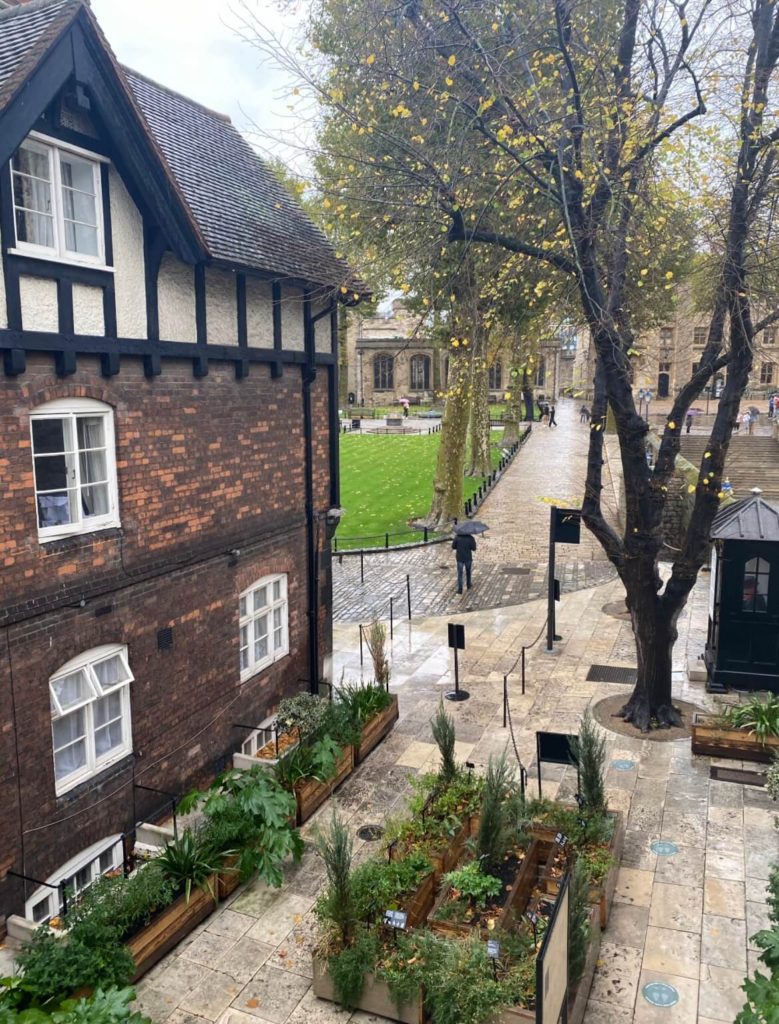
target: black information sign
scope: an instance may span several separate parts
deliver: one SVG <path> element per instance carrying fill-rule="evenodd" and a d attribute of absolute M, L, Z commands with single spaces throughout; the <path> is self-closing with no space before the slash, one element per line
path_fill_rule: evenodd
<path fill-rule="evenodd" d="M 574 752 L 574 745 L 577 738 L 576 735 L 537 731 L 536 735 L 539 796 L 541 798 L 541 766 L 542 762 L 565 765 L 574 764 L 578 767 L 578 760 Z"/>
<path fill-rule="evenodd" d="M 464 624 L 454 623 L 448 623 L 448 646 L 455 649 L 464 650 L 465 646 Z"/>
<path fill-rule="evenodd" d="M 561 543 L 580 544 L 581 511 L 577 509 L 565 509 L 554 506 L 554 542 Z"/>

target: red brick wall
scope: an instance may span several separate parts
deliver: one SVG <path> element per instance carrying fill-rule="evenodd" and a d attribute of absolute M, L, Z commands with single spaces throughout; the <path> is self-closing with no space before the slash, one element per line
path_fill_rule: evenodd
<path fill-rule="evenodd" d="M 235 382 L 231 367 L 212 367 L 206 379 L 194 380 L 188 363 L 164 363 L 162 377 L 147 381 L 135 361 L 124 361 L 119 376 L 105 382 L 83 358 L 77 376 L 61 382 L 52 376 L 50 360 L 32 357 L 28 374 L 16 381 L 0 378 L 0 433 L 5 440 L 0 466 L 0 625 L 0 694 L 0 876 L 9 867 L 42 879 L 100 838 L 128 829 L 164 799 L 133 792 L 132 781 L 178 793 L 207 780 L 247 734 L 232 724 L 258 722 L 272 712 L 281 695 L 303 688 L 308 675 L 307 584 L 301 384 L 299 369 L 287 367 L 281 380 L 271 380 L 266 368 L 253 366 L 249 379 Z M 114 405 L 122 530 L 39 545 L 36 532 L 29 439 L 29 411 L 37 402 L 69 394 L 95 397 Z M 58 799 L 54 790 L 48 679 L 64 662 L 90 648 L 104 643 L 125 643 L 135 680 L 131 685 L 134 756 Z M 290 655 L 244 683 L 239 682 L 238 595 L 261 576 L 276 572 L 288 573 Z M 329 494 L 326 376 L 319 374 L 315 386 L 315 510 L 327 510 Z M 21 911 L 33 888 L 8 877 L 0 881 L 0 915 Z M 329 559 L 323 557 L 320 570 L 320 656 L 329 654 Z M 172 625 L 175 648 L 167 653 L 157 650 L 157 630 Z M 236 546 L 242 551 L 232 567 L 227 551 Z M 326 529 L 321 523 L 320 546 L 325 547 Z"/>

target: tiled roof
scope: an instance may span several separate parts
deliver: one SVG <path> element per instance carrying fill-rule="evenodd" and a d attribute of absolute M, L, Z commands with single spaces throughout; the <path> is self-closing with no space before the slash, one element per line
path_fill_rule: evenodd
<path fill-rule="evenodd" d="M 81 5 L 80 0 L 32 0 L 28 4 L 0 11 L 0 110 L 5 106 L 34 67 L 49 45 L 75 16 Z"/>
<path fill-rule="evenodd" d="M 130 70 L 114 64 L 135 101 L 149 133 L 196 224 L 211 258 L 324 286 L 354 285 L 354 276 L 345 262 L 337 258 L 325 235 L 315 227 L 228 119 Z M 0 12 L 0 113 L 60 33 L 86 4 L 86 0 L 32 0 L 24 5 Z M 108 45 L 98 31 L 100 44 Z"/>
<path fill-rule="evenodd" d="M 344 261 L 338 260 L 325 236 L 310 221 L 245 140 L 227 119 L 153 82 L 127 68 L 125 73 L 139 106 L 199 226 L 212 257 L 267 271 L 278 271 L 313 282 L 341 285 L 353 277 Z"/>
<path fill-rule="evenodd" d="M 739 501 L 725 507 L 715 517 L 710 535 L 711 539 L 757 540 L 779 542 L 779 508 L 764 501 L 760 496 L 760 488 L 754 488 L 750 498 Z"/>

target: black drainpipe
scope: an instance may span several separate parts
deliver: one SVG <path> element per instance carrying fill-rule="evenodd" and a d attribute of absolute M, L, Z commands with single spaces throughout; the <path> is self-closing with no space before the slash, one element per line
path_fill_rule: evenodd
<path fill-rule="evenodd" d="M 309 691 L 313 694 L 319 694 L 319 644 L 318 621 L 319 587 L 319 525 L 316 520 L 314 506 L 313 455 L 313 422 L 311 396 L 311 388 L 316 377 L 315 323 L 326 316 L 330 316 L 333 324 L 334 303 L 312 317 L 310 292 L 306 292 L 303 300 L 304 334 L 306 358 L 302 373 L 305 459 L 305 509 L 307 540 L 309 647 Z M 334 481 L 332 464 L 333 450 L 333 407 L 332 382 L 329 380 L 329 425 L 331 433 L 330 499 L 338 492 L 337 468 Z M 337 393 L 335 399 L 335 421 L 337 425 Z M 335 443 L 339 439 L 336 432 Z"/>
<path fill-rule="evenodd" d="M 309 669 L 309 693 L 319 694 L 319 649 L 318 626 L 318 554 L 315 530 L 313 468 L 313 428 L 311 388 L 316 377 L 315 354 L 315 337 L 314 322 L 312 318 L 310 293 L 306 292 L 303 300 L 304 340 L 307 359 L 302 368 L 302 385 L 305 461 L 305 507 L 308 583 Z"/>

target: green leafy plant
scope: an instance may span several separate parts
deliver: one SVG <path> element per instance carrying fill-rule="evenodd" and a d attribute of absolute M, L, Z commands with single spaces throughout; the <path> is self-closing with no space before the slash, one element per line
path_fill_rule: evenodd
<path fill-rule="evenodd" d="M 363 991 L 367 974 L 373 970 L 379 954 L 379 941 L 374 932 L 363 932 L 356 936 L 353 944 L 338 951 L 328 958 L 328 968 L 339 1003 L 351 1010 L 356 1008 Z"/>
<path fill-rule="evenodd" d="M 336 740 L 326 735 L 314 742 L 301 744 L 280 760 L 275 768 L 276 777 L 287 789 L 293 789 L 296 783 L 308 779 L 314 779 L 323 783 L 328 781 L 337 774 L 338 762 L 343 755 L 343 750 Z"/>
<path fill-rule="evenodd" d="M 369 923 L 382 919 L 384 911 L 388 909 L 401 909 L 405 897 L 413 894 L 432 869 L 429 859 L 422 852 L 414 851 L 402 860 L 392 861 L 377 857 L 371 858 L 358 866 L 352 873 L 351 882 L 356 918 L 362 922 Z"/>
<path fill-rule="evenodd" d="M 20 1010 L 12 1006 L 4 997 L 3 988 L 7 994 L 21 987 L 21 978 L 0 979 L 0 1024 L 151 1024 L 151 1020 L 129 1006 L 135 997 L 135 990 L 129 987 L 121 988 L 114 987 L 98 988 L 91 996 L 79 999 L 69 998 L 54 1002 L 48 1008 L 34 1007 Z"/>
<path fill-rule="evenodd" d="M 216 898 L 210 877 L 218 871 L 219 864 L 213 849 L 203 836 L 189 829 L 185 829 L 174 842 L 167 844 L 157 860 L 163 875 L 178 889 L 183 890 L 187 904 L 190 900 L 193 885 L 209 892 L 212 898 Z"/>
<path fill-rule="evenodd" d="M 303 842 L 294 826 L 296 803 L 294 795 L 288 792 L 273 773 L 258 765 L 249 770 L 234 769 L 221 774 L 205 794 L 197 791 L 188 795 L 180 804 L 183 814 L 201 805 L 206 821 L 201 831 L 203 840 L 218 861 L 234 851 L 238 855 L 237 868 L 243 880 L 256 873 L 268 885 L 279 887 L 283 880 L 283 864 L 287 856 L 299 861 L 303 851 Z"/>
<path fill-rule="evenodd" d="M 100 921 L 94 922 L 86 919 L 76 923 L 64 937 L 58 937 L 45 926 L 36 930 L 29 942 L 24 944 L 17 958 L 22 977 L 20 986 L 14 990 L 16 1010 L 48 1004 L 66 995 L 86 988 L 93 989 L 127 985 L 135 971 L 135 965 L 129 952 L 122 944 L 118 930 Z"/>
<path fill-rule="evenodd" d="M 722 712 L 722 717 L 727 725 L 733 728 L 746 730 L 750 735 L 754 735 L 759 742 L 764 744 L 768 738 L 779 738 L 779 696 L 769 695 L 765 702 L 755 695 L 743 704 L 731 705 Z"/>
<path fill-rule="evenodd" d="M 383 711 L 390 705 L 392 698 L 385 686 L 371 682 L 364 686 L 353 684 L 341 684 L 336 691 L 338 704 L 342 705 L 361 727 Z"/>
<path fill-rule="evenodd" d="M 752 941 L 761 951 L 759 959 L 765 968 L 745 980 L 742 986 L 747 998 L 747 1002 L 736 1018 L 735 1024 L 775 1024 L 779 1019 L 779 863 L 772 869 L 769 880 L 769 917 L 772 927 L 761 931 L 752 937 Z"/>
<path fill-rule="evenodd" d="M 579 787 L 587 813 L 602 814 L 606 809 L 604 771 L 606 758 L 605 737 L 598 732 L 589 709 L 583 715 L 577 738 L 572 745 L 577 758 L 579 770 Z"/>
<path fill-rule="evenodd" d="M 321 726 L 328 712 L 328 701 L 309 693 L 301 693 L 293 697 L 281 700 L 278 706 L 276 714 L 276 722 L 280 732 L 292 732 L 297 730 L 302 738 L 317 732 Z"/>
<path fill-rule="evenodd" d="M 484 872 L 478 861 L 472 861 L 459 869 L 444 875 L 443 882 L 447 884 L 461 897 L 480 909 L 485 907 L 488 899 L 496 897 L 501 891 L 502 885 L 500 879 Z"/>
<path fill-rule="evenodd" d="M 321 913 L 335 925 L 342 949 L 349 946 L 354 932 L 356 916 L 352 885 L 351 872 L 353 849 L 352 839 L 347 828 L 334 811 L 328 831 L 317 835 L 315 841 L 317 852 L 324 862 L 328 883 L 328 888 L 321 906 Z"/>
<path fill-rule="evenodd" d="M 589 846 L 583 848 L 580 853 L 579 858 L 591 886 L 596 886 L 601 884 L 614 863 L 614 858 L 604 846 Z"/>
<path fill-rule="evenodd" d="M 453 720 L 446 712 L 441 701 L 435 716 L 431 721 L 431 732 L 440 752 L 441 762 L 439 772 L 439 777 L 442 783 L 447 785 L 456 777 L 458 770 L 454 754 L 455 748 L 455 728 Z"/>
<path fill-rule="evenodd" d="M 69 912 L 67 922 L 71 930 L 79 923 L 88 921 L 93 927 L 100 924 L 116 928 L 120 936 L 125 939 L 150 922 L 155 913 L 169 905 L 175 897 L 175 886 L 163 872 L 160 862 L 155 859 L 139 867 L 128 877 L 100 877 L 74 903 Z"/>

